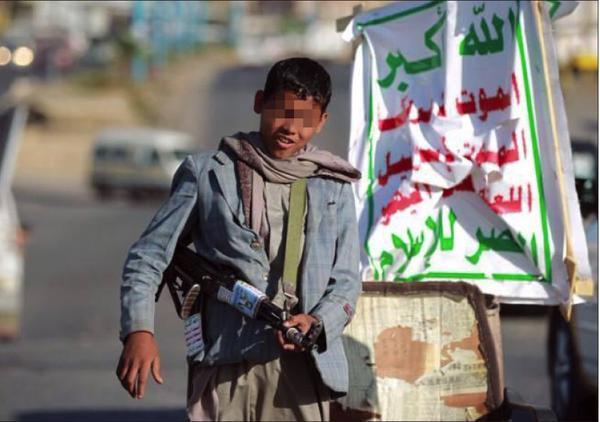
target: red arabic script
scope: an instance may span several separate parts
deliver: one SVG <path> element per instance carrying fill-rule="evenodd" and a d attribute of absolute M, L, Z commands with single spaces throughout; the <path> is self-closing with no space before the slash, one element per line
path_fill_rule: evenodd
<path fill-rule="evenodd" d="M 492 163 L 497 165 L 500 167 L 508 163 L 515 162 L 519 160 L 518 148 L 516 134 L 513 132 L 512 134 L 511 149 L 506 148 L 506 145 L 499 148 L 498 152 L 494 152 L 489 150 L 480 150 L 477 154 L 475 158 L 475 162 L 480 165 L 483 163 Z"/>
<path fill-rule="evenodd" d="M 388 204 L 382 208 L 382 222 L 384 225 L 388 225 L 390 221 L 392 215 L 407 208 L 412 205 L 422 202 L 422 198 L 419 190 L 415 189 L 408 195 L 404 195 L 399 191 L 395 192 Z"/>
<path fill-rule="evenodd" d="M 520 186 L 516 189 L 513 185 L 509 189 L 509 196 L 507 200 L 501 195 L 495 195 L 492 200 L 487 199 L 486 190 L 480 192 L 480 196 L 493 211 L 497 214 L 517 213 L 522 211 L 523 188 Z M 515 189 L 517 193 L 515 196 Z"/>
<path fill-rule="evenodd" d="M 402 157 L 399 161 L 392 163 L 391 160 L 391 153 L 388 151 L 385 156 L 386 165 L 386 169 L 385 173 L 380 172 L 378 175 L 378 181 L 381 186 L 385 186 L 388 181 L 390 176 L 408 171 L 412 169 L 412 159 L 410 156 L 406 157 Z"/>

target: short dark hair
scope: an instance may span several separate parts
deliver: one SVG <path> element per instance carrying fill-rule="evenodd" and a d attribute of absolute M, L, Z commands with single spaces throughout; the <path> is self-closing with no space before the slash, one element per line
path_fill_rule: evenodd
<path fill-rule="evenodd" d="M 317 62 L 308 58 L 302 57 L 295 57 L 282 60 L 275 63 L 271 68 L 267 76 L 264 89 L 264 98 L 267 99 L 274 94 L 279 91 L 287 90 L 292 91 L 300 98 L 305 99 L 311 96 L 320 106 L 322 112 L 325 112 L 329 103 L 331 96 L 331 79 L 329 73 Z"/>

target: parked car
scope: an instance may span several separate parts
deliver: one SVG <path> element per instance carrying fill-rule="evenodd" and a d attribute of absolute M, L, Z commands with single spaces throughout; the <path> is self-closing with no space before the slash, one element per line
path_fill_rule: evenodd
<path fill-rule="evenodd" d="M 99 198 L 106 198 L 118 192 L 126 192 L 131 197 L 136 199 L 141 198 L 144 194 L 163 193 L 169 190 L 174 173 L 184 158 L 199 148 L 188 134 L 167 130 L 148 128 L 111 128 L 101 132 L 96 139 L 93 149 L 91 180 L 91 186 Z"/>

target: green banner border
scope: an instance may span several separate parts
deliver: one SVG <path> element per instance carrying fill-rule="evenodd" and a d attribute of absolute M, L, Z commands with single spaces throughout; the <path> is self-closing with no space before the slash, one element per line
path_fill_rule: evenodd
<path fill-rule="evenodd" d="M 446 0 L 435 0 L 428 3 L 403 11 L 391 15 L 373 19 L 369 21 L 361 23 L 357 21 L 357 28 L 361 29 L 368 26 L 372 26 L 388 22 L 394 20 L 402 18 L 428 9 L 442 3 L 446 3 Z"/>
<path fill-rule="evenodd" d="M 542 224 L 542 230 L 544 242 L 544 256 L 546 272 L 544 281 L 552 283 L 552 267 L 551 262 L 546 203 L 544 191 L 543 177 L 540 158 L 536 124 L 535 119 L 533 100 L 529 78 L 529 72 L 531 67 L 527 61 L 525 53 L 525 45 L 520 20 L 518 18 L 516 28 L 516 35 L 522 69 L 527 105 L 529 121 L 532 139 L 531 143 L 533 151 L 535 165 L 536 177 L 538 187 L 540 211 Z"/>
<path fill-rule="evenodd" d="M 531 144 L 533 152 L 536 180 L 538 186 L 542 231 L 544 242 L 544 258 L 546 269 L 545 278 L 541 279 L 539 275 L 531 274 L 523 274 L 495 273 L 491 274 L 491 278 L 495 280 L 516 281 L 534 281 L 552 283 L 552 270 L 548 230 L 548 223 L 544 192 L 543 177 L 540 158 L 532 95 L 529 80 L 529 73 L 530 67 L 525 55 L 525 46 L 519 12 L 515 32 L 522 69 L 528 116 L 532 140 Z M 369 119 L 367 128 L 369 157 L 368 174 L 369 182 L 367 188 L 368 218 L 368 224 L 364 242 L 364 248 L 374 272 L 374 279 L 379 280 L 379 270 L 370 252 L 369 237 L 374 224 L 374 208 L 373 187 L 375 183 L 374 170 L 374 150 L 373 129 L 374 125 L 373 100 L 373 79 L 371 78 L 369 89 Z M 404 278 L 398 278 L 394 281 L 418 281 L 425 278 L 466 279 L 485 279 L 490 278 L 483 273 L 453 272 L 427 272 Z M 414 8 L 361 23 L 356 23 L 359 29 L 384 23 L 409 16 L 428 9 L 446 1 L 444 0 L 436 0 Z M 520 1 L 516 0 L 516 4 L 520 13 Z"/>
<path fill-rule="evenodd" d="M 491 278 L 495 280 L 520 281 L 540 281 L 540 276 L 529 274 L 517 274 L 497 273 L 493 273 L 489 276 L 484 273 L 454 272 L 428 272 L 406 277 L 399 277 L 394 280 L 395 281 L 405 282 L 420 281 L 425 278 L 442 279 L 486 279 Z"/>

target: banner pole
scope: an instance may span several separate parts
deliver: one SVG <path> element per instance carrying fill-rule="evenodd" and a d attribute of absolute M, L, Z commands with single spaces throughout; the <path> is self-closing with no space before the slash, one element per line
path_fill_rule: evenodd
<path fill-rule="evenodd" d="M 544 80 L 548 97 L 549 114 L 556 161 L 556 170 L 558 181 L 565 236 L 565 246 L 566 252 L 564 260 L 567 270 L 568 280 L 570 288 L 568 301 L 564 304 L 560 305 L 561 312 L 564 318 L 569 322 L 572 312 L 572 300 L 576 285 L 577 263 L 574 256 L 573 242 L 571 232 L 571 225 L 569 215 L 569 211 L 567 206 L 564 182 L 564 173 L 561 159 L 554 101 L 554 97 L 549 75 L 546 47 L 544 40 L 542 14 L 543 1 L 535 1 L 533 4 L 533 12 L 535 19 L 536 27 L 539 39 L 544 75 Z"/>
<path fill-rule="evenodd" d="M 362 1 L 361 3 L 353 7 L 352 14 L 348 16 L 343 17 L 336 19 L 336 32 L 340 33 L 344 31 L 346 27 L 349 23 L 354 17 L 362 12 L 364 8 Z"/>

